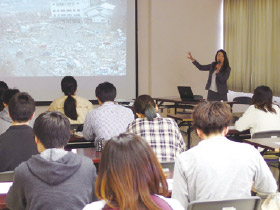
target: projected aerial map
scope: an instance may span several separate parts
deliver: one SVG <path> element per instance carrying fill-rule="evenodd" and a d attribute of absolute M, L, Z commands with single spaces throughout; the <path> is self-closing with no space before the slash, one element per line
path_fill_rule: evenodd
<path fill-rule="evenodd" d="M 16 0 L 0 0 L 0 77 L 7 77 L 60 76 L 68 75 L 77 76 L 121 76 L 126 75 L 126 26 L 127 28 L 126 17 L 127 9 L 125 0 Z"/>

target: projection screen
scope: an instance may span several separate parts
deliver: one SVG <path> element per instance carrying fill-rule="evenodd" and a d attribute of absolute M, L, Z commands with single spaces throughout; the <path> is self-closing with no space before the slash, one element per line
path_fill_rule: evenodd
<path fill-rule="evenodd" d="M 50 101 L 62 95 L 60 84 L 62 78 L 67 75 L 74 76 L 78 83 L 77 95 L 91 99 L 95 99 L 95 87 L 100 83 L 106 81 L 112 82 L 116 86 L 118 99 L 130 100 L 136 97 L 136 31 L 135 14 L 136 0 L 20 0 L 1 0 L 0 5 L 0 78 L 7 83 L 10 88 L 15 88 L 30 93 L 36 101 Z"/>

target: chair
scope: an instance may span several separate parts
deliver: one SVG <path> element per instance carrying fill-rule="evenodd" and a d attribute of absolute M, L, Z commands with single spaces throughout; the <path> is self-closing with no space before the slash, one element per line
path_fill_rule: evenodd
<path fill-rule="evenodd" d="M 268 165 L 273 167 L 278 168 L 280 174 L 280 164 L 279 159 L 280 153 L 278 152 L 272 151 L 268 151 L 268 149 L 264 149 L 261 153 L 263 156 Z M 271 131 L 257 132 L 252 135 L 252 138 L 279 138 L 280 136 L 280 130 L 273 130 Z M 279 174 L 278 181 L 279 189 L 280 187 L 280 176 Z"/>
<path fill-rule="evenodd" d="M 252 101 L 252 98 L 250 97 L 244 96 L 240 96 L 242 97 L 236 97 L 232 100 L 238 104 L 244 104 L 251 105 Z"/>
<path fill-rule="evenodd" d="M 12 182 L 14 178 L 14 171 L 8 171 L 4 172 L 0 172 L 0 182 Z"/>
<path fill-rule="evenodd" d="M 273 130 L 271 131 L 257 132 L 252 135 L 252 138 L 276 138 L 280 137 L 280 130 Z"/>
<path fill-rule="evenodd" d="M 257 132 L 252 135 L 252 139 L 257 138 L 279 138 L 280 136 L 280 130 L 273 130 L 269 131 Z M 266 149 L 262 152 L 260 153 L 263 155 L 267 154 L 266 151 L 267 153 L 267 149 Z M 274 154 L 278 154 L 279 153 L 271 152 Z M 270 152 L 269 152 L 270 154 L 272 153 Z"/>
<path fill-rule="evenodd" d="M 201 201 L 194 201 L 189 204 L 187 210 L 221 210 L 225 209 L 236 210 L 258 210 L 260 205 L 260 197 L 254 196 L 248 198 L 230 199 L 221 200 Z"/>

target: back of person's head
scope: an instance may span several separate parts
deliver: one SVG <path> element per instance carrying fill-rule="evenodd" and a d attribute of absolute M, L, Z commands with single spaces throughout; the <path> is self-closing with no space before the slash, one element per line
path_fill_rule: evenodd
<path fill-rule="evenodd" d="M 161 194 L 166 195 L 168 192 L 166 181 L 160 165 L 153 151 L 146 141 L 139 136 L 132 134 L 125 133 L 117 137 L 114 137 L 107 142 L 103 151 L 96 184 L 96 194 L 98 198 L 106 200 L 107 204 L 110 208 L 117 208 L 121 210 L 132 209 L 145 209 L 154 210 L 159 209 L 151 199 L 151 195 L 156 194 Z"/>
<path fill-rule="evenodd" d="M 265 112 L 269 111 L 270 112 L 276 113 L 275 109 L 273 108 L 272 107 L 272 102 L 273 94 L 271 89 L 267 86 L 259 86 L 254 90 L 254 94 L 252 98 L 252 103 L 255 107 L 256 108 L 261 110 Z"/>
<path fill-rule="evenodd" d="M 0 99 L 2 99 L 4 93 L 8 88 L 7 84 L 3 81 L 0 81 Z"/>
<path fill-rule="evenodd" d="M 30 120 L 35 111 L 35 104 L 34 100 L 28 93 L 24 92 L 19 92 L 21 93 L 16 93 L 10 100 L 8 106 L 9 113 L 11 117 L 14 122 L 26 122 Z"/>
<path fill-rule="evenodd" d="M 95 92 L 96 97 L 99 99 L 101 103 L 103 103 L 107 101 L 114 101 L 117 93 L 116 88 L 113 84 L 108 82 L 103 82 L 105 83 L 101 83 L 96 87 Z"/>
<path fill-rule="evenodd" d="M 70 123 L 67 117 L 60 112 L 59 112 L 53 111 L 55 112 L 46 112 L 39 115 L 36 119 L 34 124 L 33 129 L 35 135 L 40 141 L 46 149 L 51 148 L 61 148 L 65 146 L 69 140 L 70 136 Z"/>
<path fill-rule="evenodd" d="M 4 81 L 0 81 L 0 111 L 2 111 L 4 107 L 3 102 L 3 98 L 6 91 L 7 89 L 8 91 L 8 86 L 7 85 Z"/>
<path fill-rule="evenodd" d="M 8 89 L 8 85 L 3 81 L 0 81 L 0 89 L 6 89 L 7 90 Z"/>
<path fill-rule="evenodd" d="M 221 102 L 214 102 L 206 101 L 199 104 L 198 105 L 195 109 L 193 113 L 193 125 L 196 129 L 200 129 L 204 134 L 208 136 L 210 134 L 220 133 L 224 130 L 223 129 L 229 126 L 231 122 L 232 118 L 231 108 L 228 104 Z"/>
<path fill-rule="evenodd" d="M 134 111 L 137 113 L 145 115 L 148 119 L 148 120 L 152 120 L 153 119 L 157 116 L 155 107 L 156 105 L 154 101 L 151 96 L 147 95 L 141 95 L 137 97 L 134 103 Z"/>
<path fill-rule="evenodd" d="M 8 105 L 11 98 L 16 94 L 20 92 L 18 89 L 10 89 L 6 90 L 4 95 L 3 98 L 3 104 L 4 102 L 7 106 Z"/>
<path fill-rule="evenodd" d="M 74 77 L 70 76 L 66 76 L 62 79 L 61 83 L 61 87 L 62 91 L 66 96 L 73 95 L 74 95 L 74 94 L 77 89 L 77 82 Z"/>
<path fill-rule="evenodd" d="M 68 96 L 65 101 L 64 104 L 64 112 L 66 116 L 73 120 L 77 120 L 78 116 L 76 108 L 76 100 L 71 96 L 74 95 L 77 89 L 77 82 L 74 77 L 70 76 L 66 76 L 62 79 L 61 84 L 61 88 L 65 95 Z"/>
<path fill-rule="evenodd" d="M 224 62 L 223 66 L 221 70 L 223 70 L 228 67 L 229 67 L 229 63 L 226 51 L 222 50 L 224 49 L 219 49 L 221 50 L 218 50 L 215 56 L 215 60 L 217 63 L 217 57 L 219 52 L 223 53 L 224 58 Z"/>

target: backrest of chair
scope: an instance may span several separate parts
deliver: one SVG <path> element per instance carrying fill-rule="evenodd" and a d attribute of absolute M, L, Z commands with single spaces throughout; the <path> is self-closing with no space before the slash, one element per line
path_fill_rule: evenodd
<path fill-rule="evenodd" d="M 250 97 L 244 96 L 240 96 L 242 97 L 235 97 L 233 100 L 233 101 L 238 103 L 239 104 L 246 104 L 251 105 L 252 101 L 252 98 Z"/>
<path fill-rule="evenodd" d="M 12 182 L 14 177 L 14 171 L 8 171 L 4 172 L 0 172 L 0 182 Z"/>
<path fill-rule="evenodd" d="M 280 137 L 280 130 L 273 130 L 271 131 L 257 132 L 252 135 L 252 138 L 276 138 Z"/>
<path fill-rule="evenodd" d="M 221 210 L 225 209 L 236 210 L 258 210 L 260 205 L 260 198 L 256 196 L 252 196 L 254 197 L 244 198 L 234 199 L 206 201 L 194 201 L 190 203 L 187 209 L 188 210 Z"/>

